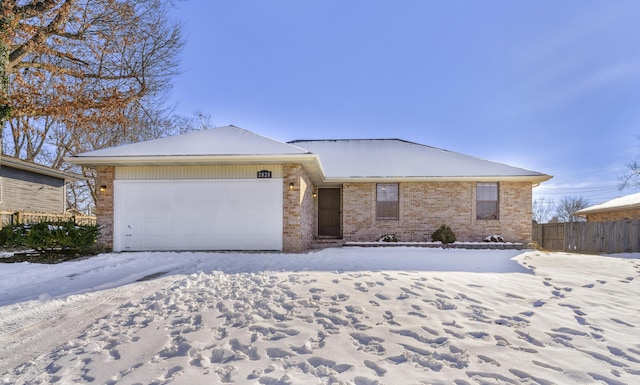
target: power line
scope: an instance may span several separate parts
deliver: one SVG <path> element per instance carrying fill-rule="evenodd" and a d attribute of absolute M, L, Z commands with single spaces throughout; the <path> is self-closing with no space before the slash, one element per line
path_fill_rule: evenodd
<path fill-rule="evenodd" d="M 551 187 L 541 186 L 533 190 L 536 192 L 543 192 L 543 190 L 545 194 L 561 194 L 574 191 L 575 192 L 591 192 L 614 191 L 621 191 L 619 186 L 600 186 L 578 187 Z M 559 192 L 545 192 L 548 190 L 556 190 Z"/>
<path fill-rule="evenodd" d="M 580 197 L 586 200 L 590 204 L 597 204 L 623 196 L 638 192 L 638 189 L 632 190 L 622 191 L 617 188 L 602 188 L 598 189 L 571 189 L 572 191 L 568 189 L 562 189 L 563 191 L 550 192 L 533 190 L 534 201 L 548 205 L 556 205 L 562 201 L 562 198 L 558 195 L 564 195 L 564 197 Z"/>

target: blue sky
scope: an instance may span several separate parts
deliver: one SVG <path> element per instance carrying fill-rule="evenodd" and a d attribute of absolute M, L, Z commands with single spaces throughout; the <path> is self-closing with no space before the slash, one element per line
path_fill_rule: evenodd
<path fill-rule="evenodd" d="M 640 15 L 640 0 L 594 1 L 585 0 L 523 1 L 492 0 L 478 1 L 276 0 L 179 1 L 173 16 L 183 22 L 186 45 L 182 54 L 181 74 L 175 79 L 171 102 L 179 114 L 190 115 L 197 110 L 209 115 L 215 126 L 232 124 L 278 140 L 360 138 L 400 138 L 554 175 L 553 179 L 534 189 L 534 197 L 558 200 L 565 196 L 581 196 L 595 204 L 639 189 L 617 190 L 618 179 L 626 170 L 625 164 L 640 156 Z"/>

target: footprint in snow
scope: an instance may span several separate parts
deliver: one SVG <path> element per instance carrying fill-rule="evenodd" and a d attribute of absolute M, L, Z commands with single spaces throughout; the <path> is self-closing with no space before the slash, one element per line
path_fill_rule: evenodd
<path fill-rule="evenodd" d="M 619 324 L 621 324 L 625 326 L 631 327 L 635 327 L 635 326 L 619 319 L 613 318 L 611 320 Z"/>
<path fill-rule="evenodd" d="M 495 366 L 499 367 L 502 365 L 495 360 L 494 359 L 484 355 L 478 355 L 479 360 L 484 363 L 488 363 Z"/>
<path fill-rule="evenodd" d="M 376 375 L 380 377 L 384 376 L 387 371 L 387 370 L 383 368 L 374 362 L 369 360 L 365 360 L 364 362 L 365 366 L 374 371 Z"/>

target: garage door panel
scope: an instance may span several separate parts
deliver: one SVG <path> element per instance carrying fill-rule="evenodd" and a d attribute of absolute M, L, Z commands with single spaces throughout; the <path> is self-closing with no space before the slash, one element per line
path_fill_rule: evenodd
<path fill-rule="evenodd" d="M 114 211 L 116 215 L 114 225 L 114 249 L 121 250 L 280 250 L 282 246 L 282 179 L 264 180 L 122 181 L 115 182 Z"/>

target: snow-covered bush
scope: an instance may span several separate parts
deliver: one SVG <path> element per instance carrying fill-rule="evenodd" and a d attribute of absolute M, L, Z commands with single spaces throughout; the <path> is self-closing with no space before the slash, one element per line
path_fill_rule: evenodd
<path fill-rule="evenodd" d="M 456 242 L 456 236 L 452 230 L 448 225 L 443 225 L 433 233 L 431 237 L 432 241 L 436 242 L 440 242 L 444 244 L 447 244 Z"/>
<path fill-rule="evenodd" d="M 390 234 L 386 234 L 381 237 L 378 241 L 381 242 L 398 242 L 398 239 L 396 234 L 394 233 Z"/>
<path fill-rule="evenodd" d="M 503 237 L 500 235 L 491 235 L 486 237 L 482 240 L 485 242 L 492 242 L 503 243 L 505 242 L 504 237 Z"/>

